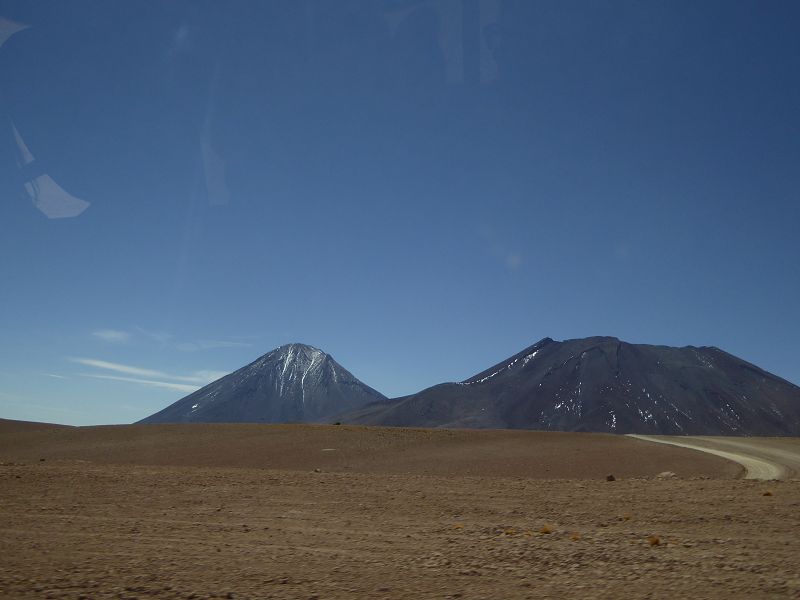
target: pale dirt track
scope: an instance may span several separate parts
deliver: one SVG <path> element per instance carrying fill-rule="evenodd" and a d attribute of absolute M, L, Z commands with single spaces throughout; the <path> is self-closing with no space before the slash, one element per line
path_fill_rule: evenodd
<path fill-rule="evenodd" d="M 280 598 L 284 599 L 411 598 L 743 598 L 800 597 L 800 574 L 796 565 L 800 527 L 800 481 L 764 482 L 737 479 L 741 467 L 719 457 L 623 437 L 515 432 L 441 432 L 297 426 L 106 428 L 23 431 L 0 427 L 0 598 Z M 668 469 L 680 477 L 661 481 L 653 475 Z M 604 481 L 612 466 L 617 481 Z"/>
<path fill-rule="evenodd" d="M 748 479 L 771 480 L 796 478 L 800 473 L 800 441 L 794 438 L 739 438 L 715 436 L 652 436 L 632 434 L 628 437 L 695 450 L 731 460 L 743 466 L 745 470 L 744 477 Z"/>

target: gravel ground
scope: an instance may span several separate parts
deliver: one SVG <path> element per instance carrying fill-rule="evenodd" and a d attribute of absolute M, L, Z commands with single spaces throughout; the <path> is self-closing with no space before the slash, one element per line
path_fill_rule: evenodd
<path fill-rule="evenodd" d="M 618 475 L 635 469 L 621 464 L 615 481 L 605 481 L 609 447 L 606 436 L 570 436 L 558 442 L 561 454 L 577 443 L 583 450 L 581 470 L 594 466 L 594 476 L 574 477 L 574 455 L 562 457 L 562 468 L 572 478 L 547 478 L 508 474 L 529 468 L 522 461 L 504 471 L 491 470 L 501 457 L 519 454 L 517 447 L 497 431 L 473 444 L 460 438 L 457 453 L 446 436 L 427 449 L 428 466 L 398 450 L 403 430 L 380 439 L 380 430 L 353 429 L 358 435 L 330 433 L 331 429 L 299 427 L 292 436 L 327 444 L 333 434 L 343 449 L 357 439 L 366 453 L 379 444 L 394 449 L 348 470 L 338 463 L 308 469 L 315 459 L 335 453 L 316 446 L 289 458 L 284 468 L 226 467 L 186 463 L 194 450 L 174 451 L 173 465 L 113 464 L 99 460 L 115 454 L 108 432 L 81 447 L 86 457 L 94 447 L 94 460 L 53 456 L 77 446 L 60 438 L 0 437 L 0 593 L 3 598 L 581 598 L 800 598 L 800 480 L 765 482 L 736 479 L 740 472 L 721 459 L 667 446 L 626 439 L 628 449 L 651 448 L 641 455 L 648 468 L 681 467 L 694 454 L 708 475 Z M 466 457 L 483 455 L 495 448 L 484 474 L 465 473 Z M 558 470 L 558 452 L 544 453 L 551 458 L 536 465 Z M 44 461 L 19 458 L 34 450 L 51 452 Z M 526 444 L 532 454 L 540 454 L 534 439 L 557 440 L 534 436 Z M 119 445 L 130 434 L 129 430 L 118 428 Z M 416 447 L 427 437 L 410 433 Z M 221 442 L 215 449 L 222 456 L 229 447 Z"/>

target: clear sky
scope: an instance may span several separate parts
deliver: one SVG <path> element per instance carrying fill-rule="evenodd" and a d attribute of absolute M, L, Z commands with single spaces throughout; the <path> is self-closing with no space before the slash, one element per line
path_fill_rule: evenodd
<path fill-rule="evenodd" d="M 525 0 L 154 2 L 0 1 L 0 305 L 0 417 L 84 424 L 132 422 L 282 344 L 297 341 L 323 348 L 359 378 L 390 397 L 412 393 L 439 382 L 464 379 L 545 336 L 562 339 L 604 334 L 639 343 L 716 346 L 800 384 L 800 8 L 796 1 L 531 1 Z"/>

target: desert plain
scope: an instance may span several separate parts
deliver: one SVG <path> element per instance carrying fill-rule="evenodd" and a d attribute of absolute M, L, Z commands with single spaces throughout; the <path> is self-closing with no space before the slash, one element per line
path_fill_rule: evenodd
<path fill-rule="evenodd" d="M 402 429 L 320 425 L 163 425 L 67 427 L 0 420 L 0 598 L 465 598 L 800 598 L 800 482 L 796 468 L 800 447 L 798 439 L 719 439 L 729 452 L 755 442 L 762 461 L 783 460 L 780 480 L 745 479 L 745 468 L 730 459 L 687 448 L 619 435 L 532 432 Z"/>

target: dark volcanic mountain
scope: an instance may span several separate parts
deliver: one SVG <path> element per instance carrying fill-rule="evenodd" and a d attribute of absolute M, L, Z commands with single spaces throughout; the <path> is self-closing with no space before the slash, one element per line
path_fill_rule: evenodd
<path fill-rule="evenodd" d="M 211 383 L 160 411 L 144 419 L 139 423 L 232 422 L 323 422 L 336 414 L 361 407 L 369 403 L 387 401 L 384 396 L 358 380 L 329 355 L 316 348 L 301 344 L 290 344 L 278 348 L 240 369 Z"/>
<path fill-rule="evenodd" d="M 629 344 L 612 337 L 595 337 L 558 342 L 546 338 L 500 363 L 460 383 L 441 384 L 412 395 L 362 409 L 340 417 L 344 421 L 363 424 L 402 426 L 489 428 L 519 428 L 544 430 L 663 434 L 800 435 L 800 388 L 753 365 L 713 347 L 675 347 Z"/>

